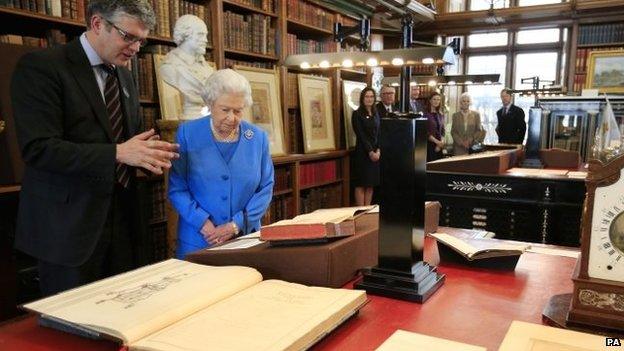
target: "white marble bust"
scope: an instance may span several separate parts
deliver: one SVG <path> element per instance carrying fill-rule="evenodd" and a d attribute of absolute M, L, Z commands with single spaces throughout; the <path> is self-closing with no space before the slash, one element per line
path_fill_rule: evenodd
<path fill-rule="evenodd" d="M 199 17 L 192 15 L 182 15 L 175 23 L 173 39 L 177 46 L 165 56 L 159 69 L 161 78 L 167 83 L 179 90 L 183 98 L 183 114 L 182 119 L 195 119 L 206 115 L 207 108 L 203 98 L 205 82 L 214 70 L 207 63 L 204 58 L 207 42 L 207 26 Z"/>

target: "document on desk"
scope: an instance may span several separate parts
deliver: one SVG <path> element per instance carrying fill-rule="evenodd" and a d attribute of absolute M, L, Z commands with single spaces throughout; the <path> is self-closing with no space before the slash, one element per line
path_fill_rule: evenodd
<path fill-rule="evenodd" d="M 504 340 L 499 348 L 499 351 L 594 351 L 605 350 L 605 337 L 601 336 L 558 328 L 518 321 L 513 321 L 505 336 Z"/>
<path fill-rule="evenodd" d="M 258 238 L 239 238 L 219 246 L 209 248 L 206 250 L 213 251 L 225 250 L 240 249 L 244 249 L 253 247 L 259 245 L 264 242 Z"/>
<path fill-rule="evenodd" d="M 422 334 L 401 330 L 397 330 L 381 345 L 375 351 L 379 351 L 455 351 L 459 350 L 463 351 L 486 351 L 486 348 L 435 337 L 429 336 Z"/>
<path fill-rule="evenodd" d="M 25 305 L 26 309 L 39 313 L 49 326 L 84 335 L 85 330 L 98 332 L 104 337 L 119 340 L 131 350 L 170 351 L 200 351 L 208 349 L 235 351 L 241 350 L 301 350 L 311 345 L 358 311 L 366 303 L 366 292 L 357 290 L 313 287 L 276 280 L 262 281 L 262 276 L 253 268 L 238 266 L 213 267 L 172 259 L 100 281 Z"/>

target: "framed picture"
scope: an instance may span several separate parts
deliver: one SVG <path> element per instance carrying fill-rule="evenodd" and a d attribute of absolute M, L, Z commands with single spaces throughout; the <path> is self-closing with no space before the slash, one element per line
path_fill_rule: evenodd
<path fill-rule="evenodd" d="M 366 83 L 347 80 L 343 80 L 343 105 L 345 140 L 347 149 L 355 147 L 356 137 L 352 126 L 351 119 L 353 111 L 359 108 L 359 100 L 361 91 L 368 86 Z"/>
<path fill-rule="evenodd" d="M 597 89 L 602 93 L 624 93 L 624 50 L 614 50 L 612 51 L 594 51 L 590 53 L 586 82 L 586 88 L 591 89 Z"/>
<path fill-rule="evenodd" d="M 299 74 L 298 79 L 300 104 L 302 123 L 304 147 L 304 152 L 307 153 L 319 151 L 334 150 L 335 146 L 331 100 L 330 83 L 329 78 Z"/>
<path fill-rule="evenodd" d="M 275 70 L 265 69 L 243 66 L 234 66 L 235 70 L 242 75 L 247 78 L 251 85 L 253 105 L 244 111 L 243 118 L 249 122 L 254 124 L 266 131 L 269 137 L 271 156 L 286 155 L 284 143 L 284 135 L 282 114 L 279 90 L 279 73 Z"/>
<path fill-rule="evenodd" d="M 165 56 L 161 54 L 153 54 L 153 61 L 155 69 L 155 73 L 157 86 L 160 109 L 161 115 L 161 119 L 166 120 L 183 120 L 183 97 L 177 88 L 165 82 L 162 78 L 159 69 Z M 216 72 L 216 64 L 207 60 L 207 64 Z"/>

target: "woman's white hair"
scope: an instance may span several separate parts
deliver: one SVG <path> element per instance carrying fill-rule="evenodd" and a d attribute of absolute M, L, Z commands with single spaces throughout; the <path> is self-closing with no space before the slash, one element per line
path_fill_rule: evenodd
<path fill-rule="evenodd" d="M 465 92 L 460 95 L 460 100 L 464 98 L 468 98 L 468 99 L 472 104 L 472 97 L 469 92 Z"/>
<path fill-rule="evenodd" d="M 245 107 L 248 107 L 252 105 L 251 87 L 250 84 L 246 78 L 237 72 L 231 69 L 221 69 L 211 74 L 207 80 L 204 87 L 204 92 L 202 96 L 207 106 L 212 106 L 218 98 L 226 94 L 242 94 L 244 98 Z"/>

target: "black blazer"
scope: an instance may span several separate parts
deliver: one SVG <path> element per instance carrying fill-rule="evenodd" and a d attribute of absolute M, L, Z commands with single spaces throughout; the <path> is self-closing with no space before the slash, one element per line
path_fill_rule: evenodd
<path fill-rule="evenodd" d="M 380 118 L 384 118 L 386 117 L 388 113 L 383 103 L 383 102 L 380 101 L 376 103 L 375 106 L 379 114 Z M 399 103 L 394 103 L 392 106 L 392 111 L 395 112 L 399 112 L 400 108 Z"/>
<path fill-rule="evenodd" d="M 75 39 L 69 44 L 25 55 L 18 64 L 12 78 L 11 93 L 18 140 L 26 166 L 20 195 L 15 244 L 17 248 L 41 260 L 56 264 L 71 266 L 81 265 L 90 257 L 101 234 L 110 205 L 115 182 L 114 177 L 116 149 L 106 108 L 93 71 L 79 40 Z M 118 73 L 126 139 L 140 132 L 142 128 L 137 91 L 129 71 L 119 66 Z"/>
<path fill-rule="evenodd" d="M 358 110 L 353 111 L 351 122 L 352 122 L 352 126 L 356 135 L 356 150 L 362 150 L 366 156 L 371 151 L 376 151 L 379 147 L 378 139 L 379 133 L 379 127 L 375 121 L 375 116 L 367 116 L 367 113 L 363 110 L 358 109 Z"/>
<path fill-rule="evenodd" d="M 496 130 L 499 139 L 498 143 L 518 144 L 522 144 L 523 142 L 526 130 L 525 114 L 523 110 L 512 103 L 506 116 L 502 116 L 503 108 L 499 109 L 496 113 L 497 115 L 498 123 Z"/>

